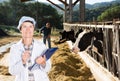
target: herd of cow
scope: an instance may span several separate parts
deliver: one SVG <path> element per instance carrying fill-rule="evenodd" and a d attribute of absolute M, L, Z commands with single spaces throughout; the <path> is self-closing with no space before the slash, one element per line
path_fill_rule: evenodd
<path fill-rule="evenodd" d="M 74 30 L 72 28 L 71 31 L 65 31 L 65 30 L 61 32 L 60 33 L 61 37 L 59 41 L 59 43 L 66 42 L 64 41 L 70 40 L 74 43 L 73 48 L 72 50 L 75 51 L 74 49 L 77 48 L 80 50 L 78 51 L 83 51 L 87 49 L 92 49 L 90 48 L 95 47 L 99 54 L 103 54 L 103 49 L 102 51 L 103 47 L 103 34 L 102 29 L 97 30 L 93 29 L 92 30 L 86 29 L 79 29 L 77 33 L 75 34 Z"/>
<path fill-rule="evenodd" d="M 114 59 L 110 56 L 112 55 L 109 55 L 108 59 L 105 58 L 107 58 L 104 53 L 104 44 L 103 46 L 104 40 L 104 34 L 102 30 L 102 28 L 96 29 L 95 28 L 89 29 L 80 28 L 77 32 L 72 29 L 70 30 L 72 31 L 66 31 L 64 30 L 61 32 L 60 33 L 61 36 L 59 41 L 58 42 L 59 44 L 69 40 L 71 40 L 73 44 L 73 46 L 71 50 L 74 52 L 76 52 L 81 51 L 79 52 L 84 51 L 90 52 L 89 53 L 93 58 L 95 54 L 96 57 L 95 58 L 98 62 L 102 63 L 103 66 L 107 68 L 107 65 L 110 65 L 108 66 L 112 65 L 112 60 L 111 63 L 107 61 Z M 117 74 L 117 70 L 116 69 L 118 68 L 113 68 L 116 70 L 114 70 L 115 72 L 113 73 Z M 90 53 L 94 53 L 90 51 L 93 50 L 94 50 L 95 53 L 94 54 L 90 54 Z"/>

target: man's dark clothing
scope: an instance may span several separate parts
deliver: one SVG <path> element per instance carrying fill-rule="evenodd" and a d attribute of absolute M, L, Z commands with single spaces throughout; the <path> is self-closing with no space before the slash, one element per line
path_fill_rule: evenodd
<path fill-rule="evenodd" d="M 51 28 L 48 28 L 45 26 L 40 29 L 41 31 L 44 35 L 45 36 L 49 36 L 51 33 Z"/>
<path fill-rule="evenodd" d="M 45 26 L 40 29 L 40 30 L 43 34 L 44 35 L 43 40 L 44 44 L 46 44 L 46 40 L 48 41 L 48 45 L 50 49 L 51 47 L 51 43 L 50 39 L 51 41 L 50 37 L 51 33 L 51 28 L 48 28 Z"/>

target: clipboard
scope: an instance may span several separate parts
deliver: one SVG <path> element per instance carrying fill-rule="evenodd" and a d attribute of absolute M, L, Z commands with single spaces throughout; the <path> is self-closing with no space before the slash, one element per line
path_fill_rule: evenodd
<path fill-rule="evenodd" d="M 47 49 L 43 55 L 45 55 L 46 56 L 46 60 L 48 60 L 54 53 L 58 48 L 59 47 L 53 47 L 55 48 L 51 48 Z"/>
<path fill-rule="evenodd" d="M 53 47 L 55 48 L 50 48 L 45 51 L 42 55 L 42 56 L 45 55 L 46 57 L 46 62 L 49 58 L 50 60 L 50 58 L 55 52 L 58 48 L 59 47 Z M 31 71 L 32 69 L 35 69 L 39 68 L 39 65 L 35 63 L 31 66 L 27 68 Z M 34 68 L 34 67 L 35 67 L 36 68 Z"/>

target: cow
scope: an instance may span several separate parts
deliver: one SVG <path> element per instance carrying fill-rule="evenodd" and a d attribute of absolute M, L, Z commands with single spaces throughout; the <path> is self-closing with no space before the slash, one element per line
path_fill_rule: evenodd
<path fill-rule="evenodd" d="M 75 42 L 75 34 L 73 29 L 70 30 L 72 31 L 68 31 L 64 30 L 61 32 L 58 33 L 61 35 L 59 40 L 58 43 L 59 44 L 64 42 L 70 40 L 73 42 Z"/>
<path fill-rule="evenodd" d="M 103 43 L 103 34 L 102 30 L 98 31 L 95 30 L 91 31 L 84 30 L 84 31 L 79 34 L 77 39 L 76 40 L 76 41 L 73 46 L 73 50 L 72 48 L 73 52 L 82 51 L 86 51 L 84 50 L 89 49 L 93 47 L 96 47 L 98 53 L 102 54 L 103 52 L 103 48 L 102 50 L 103 45 L 102 41 Z"/>

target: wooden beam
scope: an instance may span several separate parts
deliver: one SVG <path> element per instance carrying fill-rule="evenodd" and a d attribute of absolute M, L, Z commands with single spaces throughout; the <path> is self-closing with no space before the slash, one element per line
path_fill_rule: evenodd
<path fill-rule="evenodd" d="M 64 9 L 56 4 L 49 0 L 46 0 L 49 2 L 60 9 L 64 11 Z"/>
<path fill-rule="evenodd" d="M 73 3 L 73 7 L 74 6 L 81 0 L 77 0 Z"/>
<path fill-rule="evenodd" d="M 65 5 L 68 6 L 67 2 L 62 0 L 58 0 L 61 2 Z"/>
<path fill-rule="evenodd" d="M 80 22 L 84 22 L 85 20 L 85 0 L 80 0 Z"/>
<path fill-rule="evenodd" d="M 64 17 L 64 22 L 67 22 L 67 15 L 68 17 L 67 12 L 67 5 L 65 5 Z M 67 3 L 67 0 L 64 1 Z"/>
<path fill-rule="evenodd" d="M 72 0 L 69 0 L 69 23 L 72 23 L 73 19 L 73 9 Z"/>
<path fill-rule="evenodd" d="M 117 48 L 118 60 L 118 77 L 120 80 L 120 47 L 119 43 L 120 45 L 119 40 L 119 25 L 117 25 L 116 28 L 116 35 L 117 41 L 116 39 L 117 44 Z"/>

